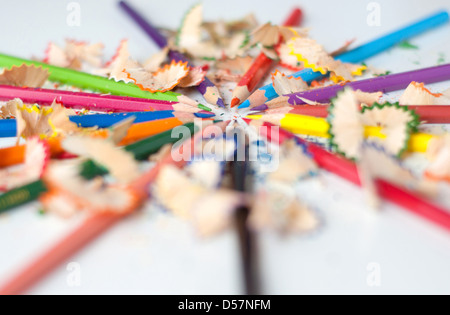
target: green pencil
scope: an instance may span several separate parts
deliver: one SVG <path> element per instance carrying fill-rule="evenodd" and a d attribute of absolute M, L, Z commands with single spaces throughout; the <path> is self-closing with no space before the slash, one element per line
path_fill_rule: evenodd
<path fill-rule="evenodd" d="M 13 208 L 26 204 L 35 200 L 43 193 L 47 191 L 47 189 L 44 184 L 40 179 L 39 181 L 33 182 L 29 184 L 12 190 L 0 196 L 0 214 L 1 214 Z"/>
<path fill-rule="evenodd" d="M 38 180 L 29 184 L 12 190 L 0 196 L 0 214 L 14 208 L 36 200 L 41 194 L 46 192 L 47 188 L 42 180 Z M 173 144 L 181 140 L 183 135 L 177 136 L 172 136 L 172 129 L 129 145 L 125 147 L 125 150 L 133 154 L 137 160 L 143 160 L 148 159 L 150 155 L 157 153 L 165 144 Z M 92 161 L 91 160 L 84 162 L 79 173 L 88 180 L 98 176 L 108 174 L 108 170 Z M 182 125 L 189 130 L 190 134 L 192 135 L 198 131 L 199 129 L 193 122 Z"/>
<path fill-rule="evenodd" d="M 41 62 L 23 59 L 2 54 L 0 54 L 0 67 L 9 68 L 16 66 L 20 66 L 24 64 L 37 66 L 48 70 L 50 74 L 49 79 L 50 81 L 75 86 L 82 89 L 86 89 L 121 96 L 126 96 L 149 99 L 179 102 L 178 98 L 181 94 L 172 92 L 158 93 L 153 93 L 142 90 L 137 86 L 131 83 L 117 82 L 101 76 L 97 76 L 82 72 L 50 65 Z"/>

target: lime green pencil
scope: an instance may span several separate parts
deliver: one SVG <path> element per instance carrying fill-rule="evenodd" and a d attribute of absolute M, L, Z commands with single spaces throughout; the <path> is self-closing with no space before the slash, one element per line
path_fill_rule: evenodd
<path fill-rule="evenodd" d="M 43 68 L 48 70 L 50 74 L 49 79 L 50 81 L 75 86 L 82 89 L 86 89 L 121 96 L 126 96 L 149 99 L 178 102 L 178 96 L 182 95 L 173 92 L 157 93 L 153 93 L 142 90 L 137 86 L 133 84 L 129 84 L 122 82 L 117 82 L 101 76 L 97 76 L 82 72 L 50 65 L 41 62 L 23 59 L 2 54 L 0 54 L 0 67 L 9 68 L 16 66 L 20 66 L 24 64 L 29 65 L 41 66 Z"/>

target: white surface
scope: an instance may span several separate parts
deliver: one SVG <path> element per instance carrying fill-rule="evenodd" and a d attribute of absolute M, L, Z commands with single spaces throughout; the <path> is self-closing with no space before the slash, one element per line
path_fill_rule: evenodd
<path fill-rule="evenodd" d="M 271 294 L 344 293 L 378 294 L 391 293 L 430 293 L 450 294 L 450 234 L 443 230 L 399 208 L 386 204 L 378 214 L 366 207 L 361 191 L 331 175 L 324 175 L 324 188 L 314 182 L 299 188 L 299 194 L 318 210 L 323 220 L 323 227 L 315 234 L 303 237 L 283 238 L 267 233 L 260 237 L 263 286 L 263 292 Z M 66 263 L 77 262 L 81 268 L 81 286 L 74 287 L 68 286 L 67 279 L 70 273 L 64 264 L 30 292 L 36 294 L 242 294 L 237 243 L 232 232 L 211 240 L 199 240 L 188 224 L 148 206 L 145 211 L 122 222 Z M 39 1 L 16 0 L 2 5 L 3 16 L 0 22 L 2 30 L 2 52 L 24 57 L 42 57 L 48 41 L 63 42 L 64 38 L 104 42 L 107 56 L 111 56 L 121 39 L 129 37 L 132 56 L 141 60 L 156 52 L 156 48 L 128 18 L 118 10 L 115 0 L 77 1 L 81 6 L 81 27 L 69 27 L 66 23 L 68 1 L 45 0 Z M 281 22 L 292 5 L 301 5 L 305 12 L 305 26 L 310 27 L 312 36 L 331 50 L 339 46 L 346 40 L 357 37 L 359 44 L 365 42 L 441 8 L 450 9 L 448 0 L 420 1 L 378 1 L 381 5 L 381 27 L 369 27 L 366 22 L 368 1 L 239 1 L 235 0 L 221 1 L 205 0 L 205 15 L 208 20 L 222 17 L 228 19 L 237 18 L 254 11 L 260 21 Z M 78 224 L 79 219 L 66 221 L 50 216 L 38 216 L 38 205 L 34 204 L 0 216 L 0 283 Z M 410 41 L 420 47 L 420 51 L 395 49 L 368 61 L 369 65 L 397 72 L 435 65 L 442 52 L 450 62 L 450 26 L 446 26 Z M 131 3 L 158 25 L 175 28 L 192 1 L 133 1 Z M 381 286 L 372 287 L 366 282 L 371 273 L 366 269 L 373 262 L 380 267 Z M 432 86 L 433 91 L 441 91 L 450 86 L 450 82 Z M 0 140 L 0 146 L 12 145 L 13 140 Z"/>

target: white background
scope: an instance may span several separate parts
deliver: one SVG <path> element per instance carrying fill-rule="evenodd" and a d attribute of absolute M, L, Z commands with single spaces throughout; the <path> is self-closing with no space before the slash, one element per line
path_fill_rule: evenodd
<path fill-rule="evenodd" d="M 304 184 L 298 190 L 304 200 L 309 202 L 320 214 L 323 222 L 321 228 L 313 235 L 287 238 L 268 233 L 261 235 L 259 240 L 262 266 L 263 292 L 269 294 L 353 293 L 369 294 L 404 293 L 450 293 L 450 233 L 412 215 L 402 209 L 386 204 L 378 214 L 366 206 L 362 191 L 332 176 L 324 174 L 321 185 L 316 181 Z M 29 292 L 35 294 L 237 294 L 243 293 L 240 278 L 238 248 L 234 234 L 230 232 L 214 239 L 200 240 L 188 224 L 158 210 L 148 207 L 143 211 L 120 223 L 62 266 Z M 114 0 L 78 1 L 81 5 L 81 27 L 69 27 L 66 22 L 68 1 L 57 0 L 25 1 L 2 1 L 0 25 L 2 31 L 1 52 L 28 58 L 33 56 L 42 58 L 48 42 L 53 41 L 62 44 L 65 38 L 104 43 L 106 55 L 111 57 L 121 39 L 129 38 L 132 56 L 141 61 L 157 51 L 155 46 L 118 8 Z M 305 11 L 304 26 L 311 28 L 311 35 L 330 50 L 337 48 L 345 41 L 356 37 L 358 45 L 443 8 L 450 9 L 448 0 L 408 1 L 378 1 L 381 5 L 381 26 L 371 28 L 367 23 L 367 4 L 371 1 L 328 0 L 302 1 L 204 0 L 206 19 L 235 19 L 253 11 L 261 22 L 281 23 L 293 5 L 300 5 Z M 81 218 L 66 221 L 50 216 L 38 216 L 39 204 L 33 204 L 0 216 L 0 284 L 25 264 L 76 226 Z M 446 26 L 411 41 L 420 47 L 420 51 L 392 50 L 368 61 L 369 65 L 396 72 L 436 65 L 442 52 L 450 62 L 450 26 Z M 156 25 L 177 28 L 184 13 L 194 1 L 153 1 L 135 0 L 130 2 Z M 69 262 L 76 262 L 80 266 L 81 286 L 72 287 L 67 284 L 67 277 L 71 274 L 65 268 Z M 372 262 L 381 268 L 381 286 L 369 286 L 367 282 L 370 272 L 367 268 Z M 450 87 L 450 82 L 432 86 L 435 92 Z M 417 156 L 412 165 L 422 166 L 423 157 Z M 12 145 L 14 140 L 0 140 L 0 146 Z"/>

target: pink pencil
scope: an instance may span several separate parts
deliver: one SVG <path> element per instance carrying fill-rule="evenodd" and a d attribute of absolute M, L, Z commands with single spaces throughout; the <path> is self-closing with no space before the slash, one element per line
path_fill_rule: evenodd
<path fill-rule="evenodd" d="M 15 98 L 19 98 L 25 103 L 36 103 L 40 105 L 51 105 L 54 100 L 61 102 L 66 108 L 83 109 L 111 112 L 131 112 L 154 111 L 167 110 L 184 111 L 199 112 L 206 109 L 201 105 L 191 106 L 174 102 L 128 97 L 116 96 L 105 94 L 86 93 L 46 89 L 40 89 L 19 87 L 0 85 L 0 100 L 5 101 L 11 100 Z M 182 95 L 178 98 L 182 101 Z"/>

